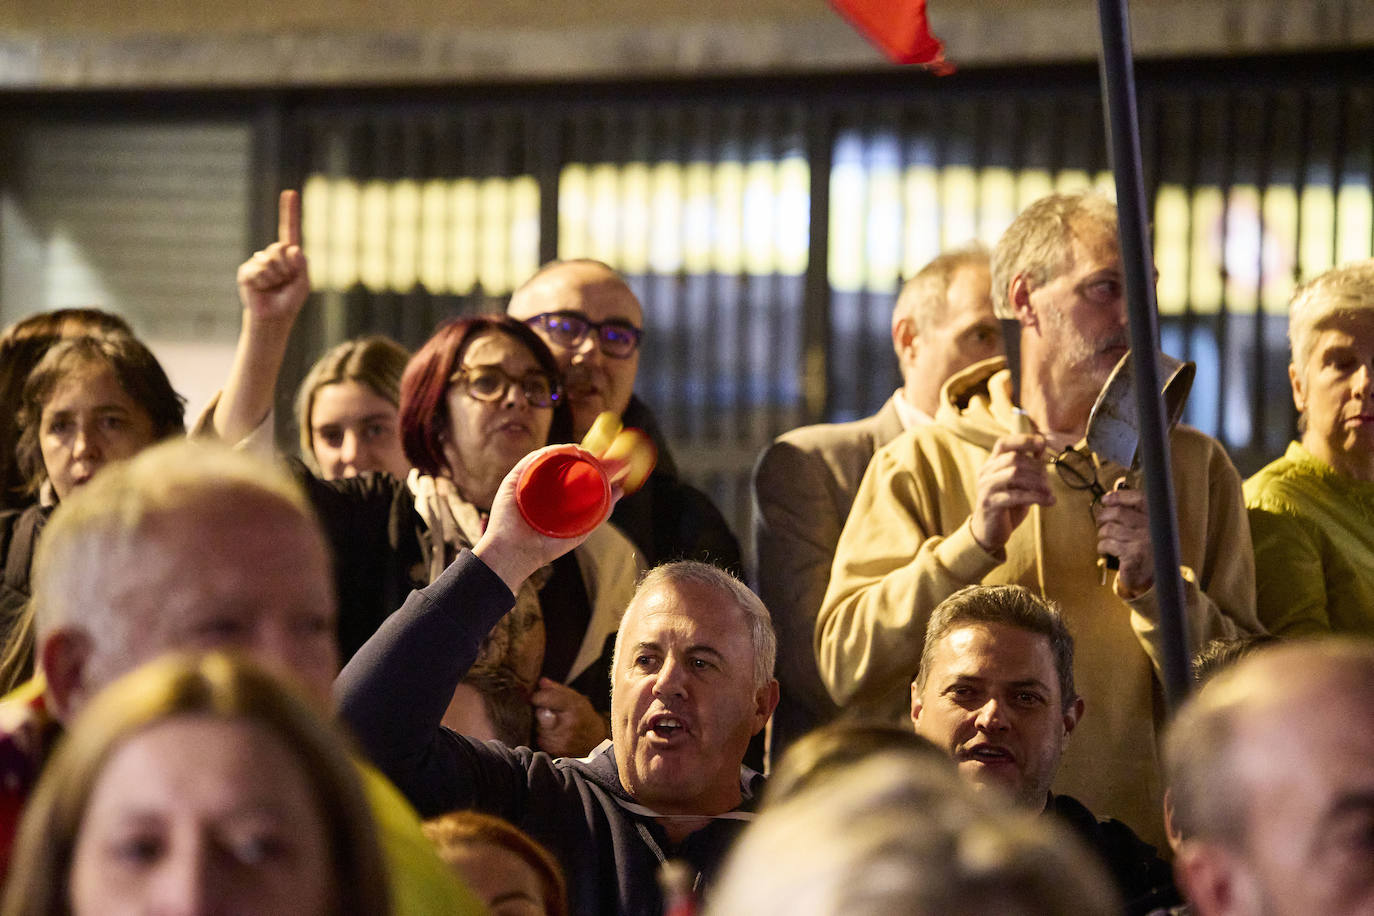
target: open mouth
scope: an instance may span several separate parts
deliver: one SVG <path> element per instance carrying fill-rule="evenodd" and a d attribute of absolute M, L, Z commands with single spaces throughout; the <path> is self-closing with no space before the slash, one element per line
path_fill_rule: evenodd
<path fill-rule="evenodd" d="M 1015 764 L 1015 758 L 1008 750 L 994 745 L 978 745 L 964 751 L 963 758 L 984 763 L 995 764 Z"/>
<path fill-rule="evenodd" d="M 681 719 L 672 715 L 662 715 L 651 718 L 646 733 L 666 740 L 670 740 L 679 735 L 685 733 L 685 726 Z"/>

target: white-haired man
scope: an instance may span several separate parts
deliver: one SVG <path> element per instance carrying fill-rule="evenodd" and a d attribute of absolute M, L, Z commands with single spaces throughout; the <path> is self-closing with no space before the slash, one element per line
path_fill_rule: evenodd
<path fill-rule="evenodd" d="M 777 701 L 778 686 L 771 676 L 776 644 L 765 607 L 740 581 L 715 567 L 689 560 L 658 567 L 643 580 L 620 625 L 612 669 L 611 740 L 580 760 L 466 738 L 439 725 L 446 705 L 488 629 L 512 607 L 514 589 L 534 570 L 576 543 L 543 537 L 529 529 L 513 506 L 513 488 L 528 458 L 512 470 L 496 499 L 487 533 L 431 586 L 413 594 L 346 666 L 335 688 L 340 710 L 374 760 L 403 790 L 423 814 L 433 815 L 460 807 L 474 807 L 507 818 L 546 845 L 562 863 L 569 880 L 570 911 L 581 913 L 659 913 L 663 904 L 655 875 L 668 858 L 684 859 L 707 883 L 750 813 L 760 777 L 740 764 L 751 740 L 764 726 Z"/>

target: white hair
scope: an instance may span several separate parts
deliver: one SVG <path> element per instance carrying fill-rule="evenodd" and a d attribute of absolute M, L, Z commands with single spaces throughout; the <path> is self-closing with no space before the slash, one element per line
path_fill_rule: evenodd
<path fill-rule="evenodd" d="M 1374 311 L 1374 257 L 1334 267 L 1299 287 L 1295 292 L 1289 307 L 1289 339 L 1293 364 L 1299 374 L 1304 373 L 1316 334 L 1326 322 L 1335 315 Z"/>
<path fill-rule="evenodd" d="M 745 615 L 748 620 L 754 664 L 753 680 L 755 689 L 765 686 L 772 678 L 776 655 L 776 637 L 768 610 L 758 596 L 736 577 L 717 567 L 703 562 L 682 560 L 661 565 L 649 571 L 641 580 L 630 603 L 631 608 L 645 595 L 667 586 L 695 585 L 715 590 L 728 597 Z M 620 668 L 621 637 L 624 631 L 623 627 L 617 631 L 611 670 L 612 682 Z"/>

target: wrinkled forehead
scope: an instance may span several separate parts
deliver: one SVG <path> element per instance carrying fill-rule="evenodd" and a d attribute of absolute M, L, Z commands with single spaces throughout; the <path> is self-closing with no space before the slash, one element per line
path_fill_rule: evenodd
<path fill-rule="evenodd" d="M 722 654 L 752 655 L 750 631 L 745 613 L 728 595 L 717 589 L 695 583 L 663 583 L 634 597 L 622 620 L 621 629 L 626 644 L 650 643 L 665 644 L 673 643 L 706 645 Z"/>

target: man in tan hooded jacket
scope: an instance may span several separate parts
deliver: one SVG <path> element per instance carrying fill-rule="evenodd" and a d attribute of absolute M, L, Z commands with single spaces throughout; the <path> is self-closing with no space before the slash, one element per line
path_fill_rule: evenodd
<path fill-rule="evenodd" d="M 1021 323 L 1021 405 L 1013 404 L 1010 374 L 1000 358 L 975 365 L 946 383 L 934 425 L 908 432 L 878 452 L 868 469 L 839 543 L 829 587 L 817 622 L 816 645 L 820 672 L 836 702 L 860 714 L 902 722 L 930 611 L 953 592 L 969 584 L 1022 584 L 1059 603 L 1081 649 L 1076 676 L 1095 714 L 1078 729 L 1063 759 L 1055 789 L 1080 797 L 1092 810 L 1121 819 L 1153 842 L 1163 842 L 1156 729 L 1162 724 L 1159 679 L 1159 610 L 1153 585 L 1153 558 L 1142 490 L 1115 486 L 1128 470 L 1100 460 L 1083 443 L 1090 406 L 1128 345 L 1115 206 L 1093 193 L 1044 197 L 1019 214 L 994 251 L 992 285 L 998 315 Z M 1189 642 L 1261 630 L 1255 614 L 1253 556 L 1238 475 L 1220 444 L 1192 428 L 1178 427 L 1170 436 Z M 1104 577 L 1098 559 L 1105 554 L 1119 557 L 1120 569 Z"/>

